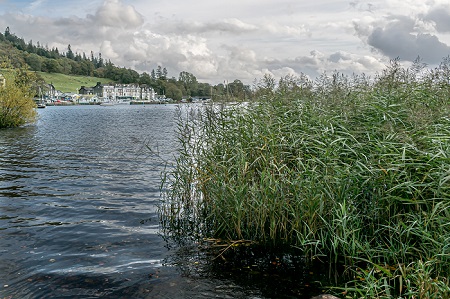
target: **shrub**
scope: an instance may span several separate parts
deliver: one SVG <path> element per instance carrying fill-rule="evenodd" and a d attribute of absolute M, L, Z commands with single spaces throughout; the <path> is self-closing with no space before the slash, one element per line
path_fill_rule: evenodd
<path fill-rule="evenodd" d="M 447 244 L 450 239 L 450 112 L 449 93 L 436 78 L 442 72 L 419 73 L 401 68 L 396 61 L 373 81 L 346 77 L 338 74 L 324 75 L 311 88 L 264 92 L 259 102 L 232 106 L 217 105 L 190 111 L 179 119 L 181 149 L 174 168 L 168 175 L 168 191 L 161 207 L 163 227 L 173 236 L 196 239 L 209 238 L 229 240 L 231 244 L 239 240 L 247 240 L 270 249 L 296 248 L 306 257 L 319 258 L 343 265 L 362 280 L 351 281 L 346 289 L 349 298 L 393 298 L 398 295 L 407 298 L 424 298 L 437 289 L 443 294 L 450 294 L 447 275 L 450 271 L 450 252 Z"/>
<path fill-rule="evenodd" d="M 0 128 L 17 127 L 35 121 L 37 113 L 35 109 L 36 105 L 33 99 L 32 82 L 32 76 L 23 70 L 20 70 L 15 72 L 13 76 L 6 76 L 6 87 L 0 87 Z"/>

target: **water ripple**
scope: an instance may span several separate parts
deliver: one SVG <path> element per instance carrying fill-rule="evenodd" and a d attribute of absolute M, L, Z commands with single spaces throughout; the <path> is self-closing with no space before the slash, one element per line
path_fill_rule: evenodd
<path fill-rule="evenodd" d="M 164 242 L 158 235 L 158 224 L 155 205 L 159 199 L 159 181 L 163 163 L 149 154 L 148 145 L 164 145 L 165 154 L 170 155 L 173 148 L 173 119 L 174 107 L 155 107 L 155 109 L 138 110 L 132 106 L 114 110 L 95 107 L 49 107 L 44 111 L 39 111 L 41 118 L 36 126 L 0 131 L 0 283 L 0 297 L 27 298 L 69 297 L 74 295 L 78 298 L 97 298 L 115 293 L 134 284 L 140 284 L 150 269 L 159 267 L 167 252 L 164 247 Z"/>

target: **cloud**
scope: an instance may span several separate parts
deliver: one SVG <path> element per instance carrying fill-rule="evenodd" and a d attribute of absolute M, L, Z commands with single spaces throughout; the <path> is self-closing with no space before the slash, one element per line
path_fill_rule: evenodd
<path fill-rule="evenodd" d="M 36 0 L 32 2 L 31 2 L 29 6 L 29 9 L 32 10 L 38 9 L 38 8 L 44 4 L 45 4 L 46 0 Z"/>
<path fill-rule="evenodd" d="M 426 21 L 430 21 L 434 22 L 436 30 L 439 32 L 450 32 L 450 4 L 446 4 L 448 5 L 440 5 L 433 8 L 427 13 L 423 15 L 423 19 Z"/>
<path fill-rule="evenodd" d="M 118 0 L 106 0 L 103 4 L 97 11 L 93 19 L 96 24 L 100 26 L 106 26 L 116 28 L 136 28 L 140 26 L 144 23 L 144 19 L 142 15 L 135 10 L 135 8 L 129 5 L 124 5 Z"/>
<path fill-rule="evenodd" d="M 120 56 L 114 49 L 110 40 L 105 40 L 101 43 L 100 48 L 100 52 L 102 53 L 103 57 L 107 57 L 110 59 L 116 59 L 120 57 Z"/>
<path fill-rule="evenodd" d="M 178 36 L 182 38 L 192 39 L 194 36 L 200 38 L 207 38 L 211 40 L 215 40 L 219 38 L 235 38 L 244 34 L 253 32 L 257 30 L 256 26 L 243 22 L 237 19 L 226 19 L 222 20 L 218 20 L 204 22 L 196 21 L 176 20 L 171 22 L 163 21 L 165 22 L 159 22 L 155 24 L 146 24 L 146 30 L 153 32 L 157 35 L 162 35 L 171 37 Z"/>
<path fill-rule="evenodd" d="M 419 56 L 427 63 L 437 63 L 450 52 L 450 47 L 439 40 L 437 36 L 427 33 L 415 32 L 414 27 L 415 22 L 411 19 L 405 17 L 401 18 L 398 18 L 390 22 L 383 28 L 379 27 L 374 29 L 368 37 L 368 44 L 381 52 L 391 58 L 399 57 L 403 60 L 413 61 L 415 59 Z"/>
<path fill-rule="evenodd" d="M 295 36 L 304 35 L 309 32 L 307 26 L 303 24 L 296 26 L 280 24 L 279 22 L 267 21 L 261 24 L 252 24 L 236 18 L 202 22 L 198 21 L 191 21 L 181 20 L 172 22 L 168 24 L 164 22 L 152 27 L 159 32 L 169 34 L 173 33 L 184 34 L 226 34 L 231 35 L 254 34 L 263 34 Z"/>
<path fill-rule="evenodd" d="M 364 22 L 354 22 L 355 33 L 370 46 L 374 50 L 386 56 L 391 59 L 398 57 L 402 60 L 409 61 L 414 61 L 419 55 L 423 61 L 429 64 L 437 64 L 446 56 L 450 53 L 450 47 L 439 39 L 437 35 L 432 32 L 418 17 L 408 16 L 391 15 L 384 19 L 371 19 Z"/>
<path fill-rule="evenodd" d="M 194 5 L 186 1 L 102 0 L 59 1 L 37 0 L 13 1 L 15 9 L 11 9 L 12 1 L 0 6 L 0 28 L 10 26 L 11 30 L 26 41 L 32 39 L 50 47 L 58 47 L 60 52 L 66 51 L 69 43 L 75 53 L 101 53 L 104 59 L 110 59 L 115 65 L 135 69 L 139 72 L 148 72 L 160 65 L 168 69 L 169 76 L 177 76 L 182 71 L 192 72 L 200 81 L 215 83 L 238 78 L 247 83 L 259 78 L 268 72 L 277 76 L 303 73 L 313 78 L 325 71 L 376 73 L 382 69 L 389 58 L 399 57 L 405 60 L 413 60 L 419 55 L 429 64 L 439 61 L 450 52 L 445 42 L 448 35 L 439 32 L 448 32 L 448 10 L 443 9 L 449 0 L 418 1 L 408 0 L 371 1 L 357 0 L 324 0 L 318 3 L 290 0 L 275 2 L 269 0 L 241 2 L 234 0 L 219 3 L 201 0 Z M 28 9 L 33 2 L 37 10 Z M 392 11 L 403 14 L 392 16 Z M 237 4 L 242 4 L 241 9 L 236 9 Z"/>
<path fill-rule="evenodd" d="M 339 51 L 329 54 L 327 54 L 317 50 L 313 50 L 307 55 L 298 56 L 294 58 L 286 59 L 275 59 L 257 63 L 263 66 L 262 70 L 264 69 L 266 73 L 270 73 L 276 77 L 282 77 L 286 75 L 297 75 L 304 74 L 311 78 L 315 78 L 325 72 L 331 72 L 336 71 L 348 75 L 365 73 L 369 75 L 382 70 L 385 66 L 384 62 L 381 60 L 369 55 L 359 55 L 343 51 Z"/>

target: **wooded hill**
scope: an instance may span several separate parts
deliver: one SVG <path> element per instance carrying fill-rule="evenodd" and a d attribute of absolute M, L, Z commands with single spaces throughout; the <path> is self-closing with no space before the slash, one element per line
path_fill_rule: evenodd
<path fill-rule="evenodd" d="M 163 94 L 176 100 L 192 97 L 208 97 L 221 98 L 230 97 L 234 100 L 251 98 L 250 86 L 245 85 L 239 80 L 235 80 L 227 85 L 219 84 L 214 86 L 207 83 L 198 82 L 194 75 L 186 71 L 179 72 L 178 78 L 170 77 L 165 67 L 159 65 L 149 73 L 140 73 L 129 68 L 115 66 L 109 59 L 102 58 L 101 53 L 95 56 L 92 50 L 89 54 L 73 52 L 70 43 L 64 51 L 57 48 L 50 48 L 39 43 L 34 44 L 32 40 L 27 42 L 10 31 L 8 26 L 4 33 L 0 33 L 0 63 L 5 63 L 15 68 L 26 68 L 31 71 L 50 73 L 58 73 L 68 75 L 90 76 L 105 79 L 109 79 L 113 82 L 127 84 L 131 83 L 144 84 L 153 87 L 158 94 Z"/>

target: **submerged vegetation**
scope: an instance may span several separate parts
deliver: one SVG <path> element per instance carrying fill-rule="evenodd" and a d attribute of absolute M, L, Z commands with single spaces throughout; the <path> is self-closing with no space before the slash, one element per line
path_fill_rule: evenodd
<path fill-rule="evenodd" d="M 166 175 L 167 190 L 160 208 L 161 220 L 166 233 L 173 237 L 201 241 L 206 239 L 225 240 L 231 245 L 245 242 L 272 250 L 295 250 L 308 260 L 319 259 L 342 267 L 345 282 L 331 289 L 334 293 L 344 298 L 449 298 L 450 240 L 450 58 L 446 58 L 437 69 L 426 69 L 418 60 L 411 68 L 404 68 L 394 59 L 384 72 L 372 79 L 362 76 L 324 75 L 314 81 L 304 77 L 285 77 L 276 85 L 271 77 L 265 77 L 257 87 L 258 101 L 243 104 L 202 106 L 180 115 L 178 131 L 181 147 L 174 167 Z"/>

